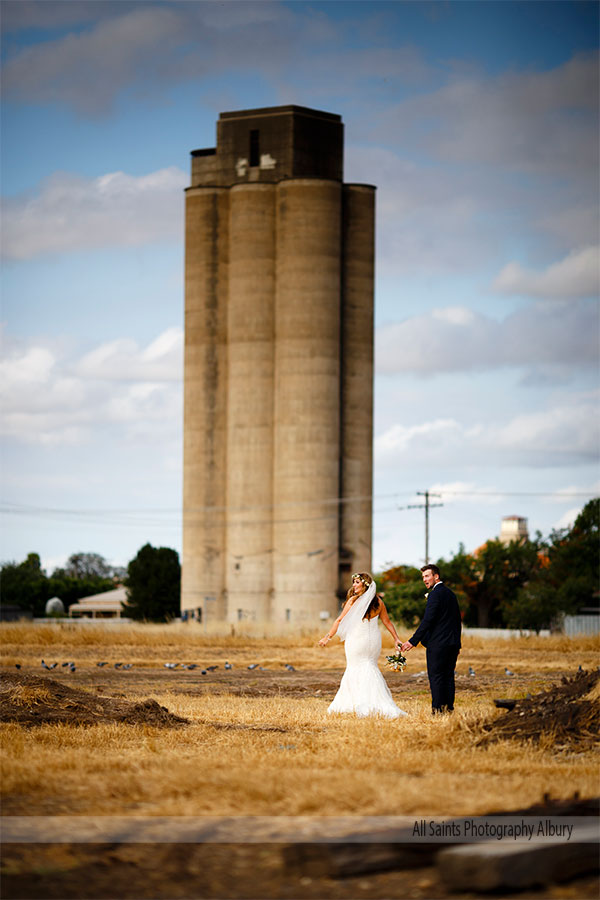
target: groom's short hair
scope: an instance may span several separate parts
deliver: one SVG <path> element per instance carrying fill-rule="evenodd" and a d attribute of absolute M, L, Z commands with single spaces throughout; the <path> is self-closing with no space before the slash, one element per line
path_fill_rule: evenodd
<path fill-rule="evenodd" d="M 434 564 L 427 564 L 419 569 L 422 573 L 428 570 L 432 571 L 433 574 L 441 577 L 439 568 Z"/>

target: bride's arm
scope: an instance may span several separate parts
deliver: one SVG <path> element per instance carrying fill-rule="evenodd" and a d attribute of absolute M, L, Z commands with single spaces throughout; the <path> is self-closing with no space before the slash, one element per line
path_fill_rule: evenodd
<path fill-rule="evenodd" d="M 338 617 L 334 622 L 332 627 L 326 636 L 325 636 L 318 642 L 320 646 L 326 646 L 327 642 L 336 634 L 339 625 L 344 616 L 345 616 L 352 605 L 352 599 L 348 599 L 343 607 L 342 611 Z"/>
<path fill-rule="evenodd" d="M 380 597 L 379 615 L 382 622 L 393 638 L 396 646 L 401 642 L 397 634 L 394 624 L 390 619 L 383 601 Z"/>

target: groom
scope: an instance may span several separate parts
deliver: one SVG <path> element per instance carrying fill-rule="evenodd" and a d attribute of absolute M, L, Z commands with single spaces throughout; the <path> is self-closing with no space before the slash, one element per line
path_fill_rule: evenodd
<path fill-rule="evenodd" d="M 429 592 L 424 616 L 419 626 L 411 638 L 400 646 L 401 652 L 407 652 L 420 642 L 426 647 L 427 669 L 432 699 L 432 714 L 440 714 L 444 712 L 452 712 L 454 708 L 455 686 L 454 676 L 457 658 L 461 648 L 461 617 L 456 595 L 441 581 L 438 567 L 430 563 L 421 569 L 423 581 Z"/>

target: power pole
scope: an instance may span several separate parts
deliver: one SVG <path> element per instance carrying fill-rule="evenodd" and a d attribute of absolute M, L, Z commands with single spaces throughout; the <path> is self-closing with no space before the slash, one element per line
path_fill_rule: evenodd
<path fill-rule="evenodd" d="M 424 504 L 409 505 L 407 508 L 425 508 L 425 564 L 429 564 L 429 509 L 433 507 L 440 507 L 444 505 L 443 503 L 429 503 L 429 497 L 441 497 L 441 494 L 433 493 L 426 491 L 422 492 L 418 491 L 417 494 L 424 496 L 425 500 Z"/>

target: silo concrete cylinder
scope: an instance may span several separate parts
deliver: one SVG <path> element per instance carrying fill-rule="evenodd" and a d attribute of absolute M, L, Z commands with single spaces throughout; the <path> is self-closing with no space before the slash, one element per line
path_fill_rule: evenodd
<path fill-rule="evenodd" d="M 331 180 L 306 178 L 285 180 L 277 185 L 277 246 L 274 453 L 274 508 L 275 588 L 272 619 L 276 622 L 288 621 L 316 625 L 322 609 L 334 614 L 337 608 L 339 451 L 340 355 L 340 284 L 341 184 Z"/>
<path fill-rule="evenodd" d="M 351 574 L 356 571 L 369 572 L 371 568 L 372 528 L 372 499 L 373 367 L 375 194 L 375 187 L 368 185 L 348 184 L 343 187 L 342 290 L 342 341 L 341 406 L 342 412 L 341 435 L 341 498 L 340 553 L 340 594 L 345 594 L 349 587 Z"/>
<path fill-rule="evenodd" d="M 272 508 L 274 329 L 275 253 L 275 184 L 235 184 L 230 191 L 228 345 L 227 480 L 227 502 L 228 512 L 226 572 L 229 620 L 268 620 L 272 586 Z"/>
<path fill-rule="evenodd" d="M 223 188 L 189 188 L 186 193 L 185 327 L 183 525 L 182 581 L 182 611 L 201 610 L 205 620 L 224 618 L 226 599 L 224 592 L 225 532 L 225 494 L 227 345 L 227 267 L 228 191 Z"/>

